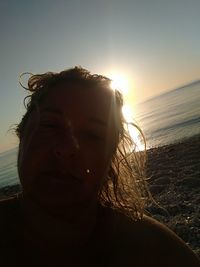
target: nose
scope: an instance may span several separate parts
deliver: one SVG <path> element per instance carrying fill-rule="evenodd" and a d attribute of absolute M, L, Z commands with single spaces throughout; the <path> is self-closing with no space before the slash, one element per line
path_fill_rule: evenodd
<path fill-rule="evenodd" d="M 69 137 L 69 136 L 63 140 L 58 140 L 60 141 L 56 143 L 54 149 L 54 154 L 57 159 L 71 159 L 77 156 L 79 151 L 79 145 L 77 139 L 73 136 Z"/>

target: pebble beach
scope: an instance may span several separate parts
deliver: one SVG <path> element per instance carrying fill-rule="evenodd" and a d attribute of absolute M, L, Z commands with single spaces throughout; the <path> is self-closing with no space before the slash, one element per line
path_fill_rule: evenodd
<path fill-rule="evenodd" d="M 178 143 L 150 149 L 147 152 L 148 157 L 147 164 L 147 177 L 149 177 L 149 182 L 150 190 L 156 203 L 148 206 L 146 211 L 150 212 L 151 216 L 164 223 L 188 244 L 200 258 L 200 135 L 199 135 Z"/>

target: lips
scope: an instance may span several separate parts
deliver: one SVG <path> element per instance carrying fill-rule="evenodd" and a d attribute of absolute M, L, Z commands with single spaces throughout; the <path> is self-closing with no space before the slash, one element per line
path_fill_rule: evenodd
<path fill-rule="evenodd" d="M 55 170 L 53 170 L 51 171 L 41 172 L 41 176 L 47 178 L 47 179 L 58 183 L 62 183 L 65 184 L 71 182 L 83 182 L 83 178 L 82 180 L 81 176 L 73 174 L 70 172 L 63 172 Z"/>

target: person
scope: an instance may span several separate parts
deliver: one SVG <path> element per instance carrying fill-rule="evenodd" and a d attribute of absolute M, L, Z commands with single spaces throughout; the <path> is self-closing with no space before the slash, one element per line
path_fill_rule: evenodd
<path fill-rule="evenodd" d="M 123 99 L 121 93 L 117 90 L 112 90 L 110 86 L 111 80 L 101 75 L 94 75 L 79 66 L 59 73 L 50 72 L 31 76 L 28 82 L 28 88 L 30 95 L 25 98 L 27 111 L 16 129 L 19 140 L 18 163 L 18 173 L 23 191 L 16 196 L 0 202 L 0 209 L 1 218 L 0 225 L 0 244 L 1 266 L 107 266 L 120 267 L 125 266 L 150 267 L 167 266 L 195 267 L 200 266 L 199 260 L 188 246 L 168 228 L 146 215 L 144 211 L 145 201 L 150 195 L 147 188 L 144 169 L 145 159 L 145 152 L 135 153 L 135 145 L 129 134 L 126 122 L 122 113 Z"/>

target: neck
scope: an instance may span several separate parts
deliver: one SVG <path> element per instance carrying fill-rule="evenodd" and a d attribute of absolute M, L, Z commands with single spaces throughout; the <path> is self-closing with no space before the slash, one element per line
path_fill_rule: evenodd
<path fill-rule="evenodd" d="M 91 236 L 93 232 L 96 225 L 97 209 L 97 205 L 91 205 L 84 208 L 73 210 L 73 211 L 69 208 L 66 212 L 65 216 L 59 216 L 47 211 L 43 208 L 37 203 L 29 199 L 22 198 L 21 205 L 24 216 L 25 239 L 29 241 L 34 245 L 42 250 L 55 251 L 55 248 L 60 251 L 61 251 L 67 247 L 71 248 L 80 246 L 86 242 Z"/>

